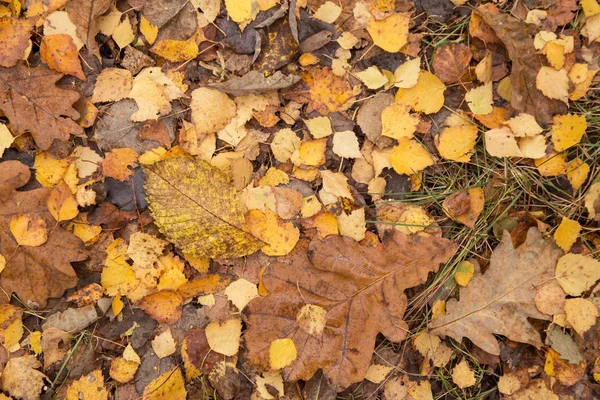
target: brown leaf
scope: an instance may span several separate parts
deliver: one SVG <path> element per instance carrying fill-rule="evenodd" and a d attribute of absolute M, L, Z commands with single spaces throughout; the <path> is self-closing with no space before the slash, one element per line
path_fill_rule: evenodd
<path fill-rule="evenodd" d="M 402 320 L 407 303 L 404 290 L 425 282 L 429 273 L 438 269 L 439 264 L 448 260 L 457 246 L 447 239 L 409 236 L 396 232 L 385 237 L 384 243 L 369 247 L 346 237 L 330 236 L 323 241 L 299 242 L 291 254 L 270 265 L 262 278 L 270 295 L 255 299 L 247 307 L 247 331 L 245 337 L 249 361 L 266 371 L 270 369 L 270 345 L 276 339 L 291 339 L 297 350 L 297 358 L 281 371 L 286 381 L 307 380 L 319 369 L 323 370 L 330 384 L 339 389 L 362 380 L 369 366 L 377 334 L 382 333 L 389 339 L 396 342 L 402 340 L 408 332 L 407 324 Z"/>
<path fill-rule="evenodd" d="M 170 290 L 164 290 L 145 296 L 137 305 L 154 319 L 160 323 L 173 324 L 181 318 L 182 312 L 182 308 L 183 298 L 177 293 Z"/>
<path fill-rule="evenodd" d="M 11 67 L 15 65 L 19 59 L 23 57 L 25 49 L 28 47 L 30 38 L 35 22 L 34 18 L 29 19 L 7 18 L 0 18 L 0 66 L 5 67 Z"/>
<path fill-rule="evenodd" d="M 544 240 L 537 229 L 531 228 L 528 233 L 526 241 L 515 250 L 509 233 L 505 233 L 500 244 L 493 252 L 487 272 L 483 275 L 477 271 L 467 286 L 460 289 L 460 300 L 450 299 L 446 305 L 446 314 L 441 316 L 430 324 L 430 332 L 437 335 L 450 336 L 459 341 L 466 337 L 479 347 L 490 354 L 500 355 L 500 348 L 494 334 L 504 335 L 514 341 L 531 344 L 539 348 L 542 344 L 539 334 L 526 318 L 550 320 L 550 316 L 542 313 L 536 308 L 535 301 L 536 287 L 554 277 L 556 263 L 562 252 L 549 240 Z"/>
<path fill-rule="evenodd" d="M 72 119 L 79 119 L 79 113 L 71 106 L 80 98 L 77 92 L 59 88 L 54 84 L 64 75 L 43 67 L 29 68 L 20 64 L 12 68 L 0 68 L 0 108 L 9 120 L 11 131 L 15 136 L 30 131 L 40 149 L 47 150 L 55 139 L 63 141 L 69 140 L 69 134 L 79 135 L 83 133 L 82 128 Z"/>
<path fill-rule="evenodd" d="M 137 132 L 137 138 L 141 141 L 149 140 L 157 142 L 169 149 L 171 145 L 171 140 L 170 136 L 169 131 L 163 121 L 149 121 L 144 124 L 140 131 Z"/>
<path fill-rule="evenodd" d="M 95 40 L 95 36 L 99 31 L 96 25 L 96 21 L 97 17 L 103 14 L 111 6 L 112 0 L 69 0 L 66 5 L 66 10 L 70 20 L 74 23 L 77 28 L 77 35 L 82 39 L 86 46 L 89 53 L 99 56 L 98 46 Z"/>
<path fill-rule="evenodd" d="M 223 289 L 228 286 L 233 277 L 225 275 L 213 274 L 200 279 L 198 279 L 182 284 L 177 291 L 183 299 L 215 293 Z"/>
<path fill-rule="evenodd" d="M 184 340 L 187 345 L 186 350 L 187 356 L 189 361 L 204 374 L 209 374 L 215 364 L 222 360 L 223 356 L 211 350 L 211 349 L 206 336 L 205 329 L 193 329 L 188 332 Z"/>
<path fill-rule="evenodd" d="M 536 78 L 540 68 L 545 64 L 545 57 L 534 50 L 533 37 L 539 30 L 535 25 L 528 24 L 508 14 L 502 13 L 496 15 L 486 8 L 478 7 L 477 12 L 494 31 L 506 47 L 512 63 L 510 79 L 512 89 L 511 106 L 519 112 L 534 115 L 538 123 L 547 125 L 552 122 L 553 114 L 564 114 L 567 110 L 566 104 L 559 100 L 548 99 L 536 86 Z"/>
<path fill-rule="evenodd" d="M 40 188 L 35 190 L 24 192 L 13 191 L 9 196 L 0 198 L 0 253 L 6 256 L 6 266 L 0 277 L 0 285 L 8 295 L 16 293 L 22 302 L 32 307 L 44 307 L 49 297 L 60 297 L 66 289 L 73 287 L 77 284 L 77 277 L 70 263 L 84 260 L 87 256 L 83 242 L 77 237 L 58 226 L 50 233 L 47 241 L 39 247 L 19 246 L 8 228 L 12 217 L 25 212 L 41 217 L 50 228 L 57 224 L 47 208 L 47 199 L 51 190 L 47 188 Z M 22 185 L 17 181 L 12 184 L 13 189 Z M 3 297 L 0 301 L 9 299 Z"/>
<path fill-rule="evenodd" d="M 93 304 L 103 296 L 104 292 L 104 288 L 97 283 L 93 283 L 83 287 L 72 294 L 65 299 L 70 302 L 74 302 L 79 308 L 84 306 Z"/>
<path fill-rule="evenodd" d="M 295 75 L 284 75 L 280 70 L 267 77 L 263 74 L 257 71 L 253 70 L 240 77 L 235 76 L 227 81 L 208 85 L 209 87 L 237 96 L 262 93 L 273 90 L 283 89 L 291 86 L 300 80 L 300 77 Z"/>
<path fill-rule="evenodd" d="M 67 354 L 69 349 L 69 343 L 71 336 L 69 333 L 54 327 L 46 328 L 42 334 L 41 343 L 44 355 L 44 367 L 46 368 L 58 361 L 62 361 Z"/>
<path fill-rule="evenodd" d="M 468 68 L 473 54 L 467 45 L 460 43 L 449 43 L 441 46 L 436 50 L 433 62 L 433 66 L 435 71 L 435 75 L 444 83 L 455 83 L 460 81 L 462 76 L 468 74 Z"/>
<path fill-rule="evenodd" d="M 31 174 L 29 168 L 25 165 L 15 160 L 11 160 L 0 163 L 0 199 L 8 197 L 13 190 L 24 185 L 29 181 Z"/>

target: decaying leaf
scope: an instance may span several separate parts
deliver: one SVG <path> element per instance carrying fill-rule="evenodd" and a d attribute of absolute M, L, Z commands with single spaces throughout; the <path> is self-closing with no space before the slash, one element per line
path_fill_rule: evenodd
<path fill-rule="evenodd" d="M 227 93 L 237 96 L 262 93 L 273 90 L 283 89 L 291 86 L 300 80 L 300 77 L 295 75 L 284 75 L 280 70 L 267 77 L 263 74 L 257 71 L 251 71 L 241 77 L 234 77 L 224 82 L 209 85 L 210 87 L 218 90 Z"/>
<path fill-rule="evenodd" d="M 19 357 L 10 359 L 6 365 L 2 374 L 1 379 L 2 390 L 6 391 L 12 396 L 26 400 L 35 400 L 39 399 L 41 390 L 44 385 L 45 375 L 36 369 L 41 368 L 41 363 L 32 355 L 26 355 Z"/>
<path fill-rule="evenodd" d="M 385 238 L 384 243 L 373 247 L 364 246 L 349 238 L 329 236 L 322 241 L 299 242 L 294 251 L 280 262 L 271 264 L 262 276 L 262 282 L 270 295 L 254 299 L 246 308 L 248 329 L 245 335 L 245 341 L 250 361 L 267 371 L 271 368 L 269 350 L 272 342 L 278 339 L 292 338 L 299 357 L 281 370 L 286 380 L 308 379 L 321 367 L 333 386 L 341 388 L 363 379 L 368 368 L 377 333 L 381 332 L 393 341 L 400 341 L 407 335 L 406 324 L 402 319 L 406 305 L 404 290 L 425 281 L 429 272 L 434 271 L 453 254 L 456 245 L 445 239 L 408 236 L 395 232 Z"/>
<path fill-rule="evenodd" d="M 250 254 L 262 247 L 263 243 L 244 230 L 245 223 L 240 204 L 235 190 L 224 173 L 202 160 L 180 157 L 163 160 L 144 168 L 147 179 L 145 183 L 146 193 L 155 222 L 166 236 L 186 253 L 210 257 L 226 256 L 237 257 Z"/>
<path fill-rule="evenodd" d="M 38 145 L 42 150 L 47 150 L 55 139 L 65 141 L 69 139 L 70 134 L 81 135 L 83 130 L 74 120 L 78 119 L 80 115 L 72 106 L 79 98 L 79 93 L 57 87 L 56 83 L 63 75 L 45 67 L 28 68 L 21 63 L 12 68 L 0 68 L 0 109 L 9 120 L 11 132 L 15 135 L 30 132 Z"/>
<path fill-rule="evenodd" d="M 538 229 L 532 228 L 528 231 L 526 241 L 515 249 L 510 236 L 505 233 L 501 243 L 493 252 L 489 268 L 484 275 L 476 273 L 467 286 L 460 291 L 460 300 L 450 299 L 446 305 L 446 313 L 430 323 L 430 332 L 439 335 L 450 336 L 459 341 L 466 336 L 480 348 L 491 354 L 500 354 L 500 348 L 494 334 L 502 334 L 515 341 L 531 344 L 538 347 L 542 346 L 541 337 L 526 318 L 533 318 L 547 320 L 551 318 L 537 309 L 534 300 L 536 286 L 553 278 L 555 265 L 561 252 L 550 240 L 542 239 Z"/>

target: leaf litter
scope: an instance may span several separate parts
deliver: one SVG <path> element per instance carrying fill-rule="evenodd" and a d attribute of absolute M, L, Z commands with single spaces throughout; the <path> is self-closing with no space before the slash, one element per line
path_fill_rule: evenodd
<path fill-rule="evenodd" d="M 598 398 L 600 344 L 598 340 L 600 191 L 598 180 L 597 77 L 600 46 L 600 6 L 596 0 L 550 2 L 540 1 L 355 1 L 350 2 L 217 0 L 138 2 L 44 1 L 0 3 L 0 300 L 1 389 L 14 398 L 264 399 L 341 397 L 403 399 L 460 398 Z"/>

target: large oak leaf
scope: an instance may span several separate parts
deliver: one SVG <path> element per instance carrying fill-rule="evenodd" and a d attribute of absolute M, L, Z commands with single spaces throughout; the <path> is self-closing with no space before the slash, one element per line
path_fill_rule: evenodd
<path fill-rule="evenodd" d="M 78 135 L 82 134 L 84 130 L 72 119 L 78 119 L 80 115 L 72 106 L 80 97 L 79 93 L 59 88 L 55 84 L 63 75 L 45 67 L 29 68 L 19 63 L 16 67 L 8 68 L 0 68 L 0 109 L 10 121 L 11 132 L 15 135 L 30 132 L 39 147 L 44 150 L 50 147 L 54 139 L 64 141 L 68 140 L 71 133 Z"/>
<path fill-rule="evenodd" d="M 297 358 L 281 371 L 287 380 L 309 379 L 318 369 L 322 369 L 331 386 L 341 389 L 363 379 L 369 366 L 377 335 L 381 333 L 394 342 L 404 339 L 408 331 L 407 325 L 403 320 L 408 300 L 403 291 L 425 282 L 429 273 L 437 271 L 439 264 L 447 261 L 455 251 L 456 243 L 443 238 L 402 235 L 398 230 L 384 237 L 384 243 L 376 246 L 365 246 L 347 237 L 331 236 L 322 241 L 300 242 L 291 254 L 270 265 L 262 277 L 269 296 L 254 299 L 247 308 L 247 331 L 245 338 L 249 360 L 264 370 L 270 370 L 270 346 L 274 340 L 288 338 L 292 340 L 297 350 Z"/>
<path fill-rule="evenodd" d="M 538 311 L 535 302 L 536 288 L 554 278 L 556 264 L 562 253 L 550 240 L 543 239 L 537 229 L 531 227 L 524 243 L 515 249 L 510 234 L 506 233 L 500 243 L 491 256 L 489 269 L 483 275 L 477 271 L 466 287 L 460 289 L 460 300 L 450 299 L 446 305 L 446 313 L 430 324 L 430 332 L 437 335 L 450 336 L 459 341 L 466 337 L 479 347 L 491 354 L 500 355 L 500 347 L 494 334 L 504 335 L 514 341 L 531 344 L 537 347 L 542 345 L 540 335 L 527 319 L 532 318 L 550 321 L 550 316 Z"/>
<path fill-rule="evenodd" d="M 519 112 L 533 115 L 540 124 L 551 124 L 553 115 L 566 113 L 568 107 L 561 101 L 548 98 L 537 88 L 536 83 L 537 74 L 542 66 L 547 64 L 545 57 L 537 52 L 534 47 L 533 38 L 539 29 L 535 25 L 526 23 L 506 13 L 493 14 L 488 8 L 482 6 L 477 9 L 478 14 L 482 16 L 483 20 L 491 27 L 506 47 L 512 65 L 510 79 L 512 89 L 511 104 L 513 108 Z"/>
<path fill-rule="evenodd" d="M 19 246 L 9 229 L 10 222 L 13 216 L 23 213 L 32 214 L 43 218 L 49 228 L 57 225 L 47 208 L 47 199 L 51 190 L 47 188 L 41 188 L 30 191 L 20 192 L 14 190 L 7 195 L 5 190 L 0 198 L 0 252 L 6 259 L 6 266 L 0 277 L 0 286 L 5 294 L 16 293 L 24 303 L 32 307 L 45 307 L 49 297 L 61 297 L 65 290 L 74 287 L 77 283 L 77 277 L 70 263 L 84 260 L 87 255 L 82 241 L 71 233 L 57 226 L 49 233 L 47 241 L 39 247 Z M 9 161 L 0 164 L 0 175 L 21 176 L 26 167 L 15 161 Z M 13 189 L 24 184 L 25 180 L 20 178 L 5 182 L 8 186 L 12 182 Z M 8 302 L 6 296 L 1 296 L 0 302 Z"/>

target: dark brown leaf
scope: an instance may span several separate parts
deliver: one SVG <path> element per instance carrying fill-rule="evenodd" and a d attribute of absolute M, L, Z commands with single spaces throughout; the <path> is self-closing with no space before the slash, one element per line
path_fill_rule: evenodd
<path fill-rule="evenodd" d="M 433 66 L 435 71 L 435 75 L 444 83 L 455 83 L 460 81 L 462 76 L 468 74 L 469 70 L 468 68 L 473 54 L 467 45 L 460 43 L 451 43 L 440 46 L 436 51 L 433 62 Z"/>

